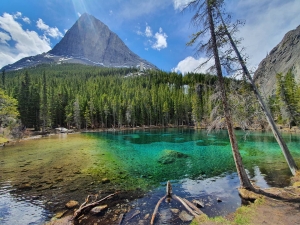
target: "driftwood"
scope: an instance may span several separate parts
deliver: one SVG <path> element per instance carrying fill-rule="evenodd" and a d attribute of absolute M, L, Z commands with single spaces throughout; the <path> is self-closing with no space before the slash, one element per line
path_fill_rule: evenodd
<path fill-rule="evenodd" d="M 196 217 L 200 215 L 205 215 L 204 213 L 188 200 L 175 195 L 172 195 L 172 187 L 170 182 L 168 180 L 166 190 L 166 195 L 159 200 L 156 205 L 153 213 L 152 216 L 150 224 L 153 225 L 154 223 L 155 217 L 157 213 L 159 206 L 165 198 L 169 198 L 169 199 L 173 198 L 181 203 L 194 217 Z"/>
<path fill-rule="evenodd" d="M 168 181 L 167 184 L 166 191 L 168 199 L 169 198 L 173 197 L 172 196 L 172 187 L 170 181 Z"/>
<path fill-rule="evenodd" d="M 96 202 L 97 197 L 96 195 L 96 199 L 92 202 L 93 203 L 87 204 L 92 196 L 90 195 L 88 195 L 84 203 L 75 211 L 72 219 L 74 220 L 78 218 L 82 215 L 84 210 L 88 208 L 91 208 L 98 205 L 103 201 L 108 199 L 118 194 L 118 192 L 111 194 L 97 201 Z"/>
<path fill-rule="evenodd" d="M 174 194 L 173 198 L 181 203 L 192 215 L 196 217 L 199 216 L 199 215 L 194 212 L 186 203 L 184 200 L 179 197 L 175 195 Z"/>
<path fill-rule="evenodd" d="M 204 214 L 203 212 L 192 203 L 186 199 L 184 198 L 180 198 L 191 208 L 199 215 Z"/>
<path fill-rule="evenodd" d="M 152 216 L 150 224 L 153 225 L 154 223 L 155 217 L 158 210 L 159 206 L 162 202 L 167 196 L 166 194 L 165 196 L 160 199 L 157 203 Z"/>

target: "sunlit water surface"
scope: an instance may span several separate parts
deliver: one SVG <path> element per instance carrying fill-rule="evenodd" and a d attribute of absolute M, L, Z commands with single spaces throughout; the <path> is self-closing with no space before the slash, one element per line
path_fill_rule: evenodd
<path fill-rule="evenodd" d="M 69 199 L 78 197 L 79 193 L 84 197 L 91 192 L 96 192 L 100 188 L 97 180 L 107 177 L 111 179 L 110 186 L 122 189 L 131 189 L 140 188 L 146 191 L 146 196 L 131 203 L 133 208 L 125 217 L 123 223 L 136 224 L 148 214 L 152 214 L 155 205 L 160 198 L 165 195 L 165 187 L 167 180 L 171 181 L 173 188 L 173 193 L 191 201 L 195 199 L 200 200 L 205 204 L 203 211 L 210 216 L 227 215 L 241 205 L 241 200 L 238 195 L 239 180 L 236 174 L 227 132 L 223 131 L 210 133 L 188 129 L 167 129 L 165 130 L 154 130 L 90 133 L 67 135 L 59 135 L 39 140 L 27 141 L 17 145 L 0 149 L 0 214 L 0 224 L 41 224 L 50 219 L 56 206 L 63 205 Z M 276 186 L 281 187 L 289 185 L 291 175 L 281 151 L 271 133 L 265 132 L 248 132 L 236 131 L 240 150 L 246 168 L 250 178 L 260 187 Z M 174 201 L 170 203 L 164 202 L 160 208 L 160 215 L 157 220 L 157 224 L 185 224 L 170 209 L 175 208 L 183 210 L 182 206 Z M 291 134 L 282 134 L 292 154 L 298 165 L 300 164 L 299 135 Z M 168 161 L 162 160 L 171 150 L 185 155 Z M 141 214 L 130 219 L 137 209 Z M 25 189 L 29 184 L 30 190 Z M 90 184 L 88 188 L 83 184 Z M 218 197 L 223 202 L 218 202 Z"/>

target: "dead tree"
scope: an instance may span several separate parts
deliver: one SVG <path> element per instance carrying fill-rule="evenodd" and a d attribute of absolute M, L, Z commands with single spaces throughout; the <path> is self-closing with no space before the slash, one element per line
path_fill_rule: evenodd
<path fill-rule="evenodd" d="M 250 81 L 252 89 L 265 115 L 273 133 L 275 138 L 277 141 L 282 151 L 291 171 L 294 176 L 298 172 L 298 168 L 286 144 L 281 135 L 269 110 L 267 106 L 264 102 L 252 78 L 244 60 L 243 59 L 232 37 L 222 16 L 217 6 L 216 8 L 217 10 L 223 26 L 222 28 L 223 28 L 236 55 L 244 73 L 249 81 Z"/>

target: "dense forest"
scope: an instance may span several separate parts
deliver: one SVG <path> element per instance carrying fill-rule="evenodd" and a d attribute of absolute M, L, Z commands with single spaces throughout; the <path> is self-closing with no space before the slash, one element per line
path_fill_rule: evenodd
<path fill-rule="evenodd" d="M 128 126 L 132 127 L 141 126 L 194 125 L 198 127 L 206 127 L 211 124 L 213 128 L 225 127 L 222 111 L 219 107 L 220 103 L 216 76 L 204 74 L 189 73 L 184 76 L 180 74 L 155 70 L 140 71 L 135 68 L 106 68 L 73 64 L 63 64 L 61 65 L 42 65 L 32 68 L 10 72 L 2 71 L 2 87 L 8 95 L 18 100 L 18 108 L 23 127 L 39 129 L 60 127 L 75 128 L 86 128 L 90 129 Z M 248 128 L 254 125 L 264 127 L 266 122 L 253 95 L 249 84 L 243 80 L 236 80 L 227 78 L 226 83 L 229 93 L 229 98 L 231 109 L 236 127 Z M 277 107 L 273 107 L 274 114 L 278 113 Z M 273 106 L 277 105 L 270 100 Z"/>

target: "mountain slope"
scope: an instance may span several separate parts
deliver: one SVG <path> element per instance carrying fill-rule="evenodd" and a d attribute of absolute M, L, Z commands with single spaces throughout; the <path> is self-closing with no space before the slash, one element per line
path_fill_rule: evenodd
<path fill-rule="evenodd" d="M 255 73 L 254 78 L 260 89 L 266 97 L 275 94 L 276 82 L 276 74 L 281 73 L 284 75 L 291 69 L 295 77 L 298 82 L 300 81 L 300 25 L 297 28 L 286 33 L 284 37 L 280 43 L 275 47 L 272 50 L 265 59 L 263 59 Z"/>
<path fill-rule="evenodd" d="M 145 68 L 156 68 L 154 65 L 142 59 L 128 48 L 121 39 L 99 20 L 92 16 L 84 13 L 67 32 L 60 42 L 51 50 L 49 52 L 34 56 L 24 58 L 13 64 L 5 67 L 2 69 L 11 70 L 15 70 L 23 68 L 30 67 L 45 63 L 57 64 L 66 63 L 76 63 L 109 67 L 137 67 L 142 63 Z"/>

